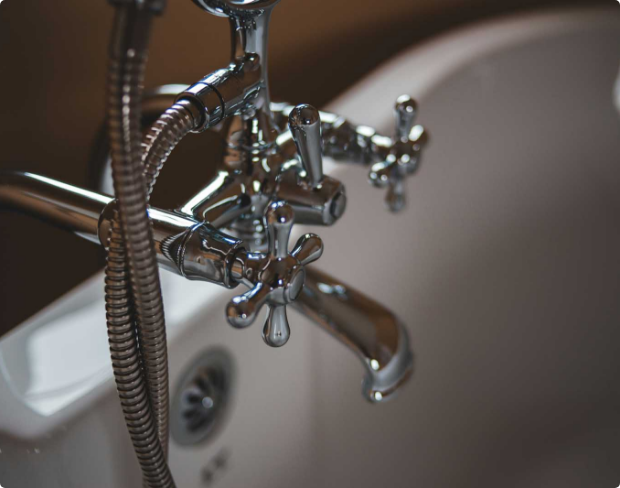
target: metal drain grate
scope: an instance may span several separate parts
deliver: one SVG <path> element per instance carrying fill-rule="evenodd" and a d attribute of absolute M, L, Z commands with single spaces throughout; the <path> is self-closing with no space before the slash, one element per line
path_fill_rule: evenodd
<path fill-rule="evenodd" d="M 192 445 L 200 443 L 211 437 L 221 424 L 229 404 L 233 379 L 233 362 L 229 353 L 222 348 L 212 348 L 201 353 L 183 373 L 173 398 L 171 416 L 171 431 L 173 439 L 180 445 Z"/>

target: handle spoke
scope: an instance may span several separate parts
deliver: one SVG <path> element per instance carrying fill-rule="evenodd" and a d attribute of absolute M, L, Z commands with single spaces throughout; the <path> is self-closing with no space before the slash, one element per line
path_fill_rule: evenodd
<path fill-rule="evenodd" d="M 263 339 L 270 347 L 280 347 L 286 343 L 290 336 L 290 329 L 287 318 L 286 311 L 286 306 L 282 305 L 269 306 L 269 311 L 265 323 L 263 331 Z"/>
<path fill-rule="evenodd" d="M 229 303 L 226 310 L 227 319 L 235 328 L 245 328 L 252 324 L 256 318 L 258 312 L 267 299 L 269 294 L 268 287 L 264 286 L 260 281 L 254 287 L 242 295 L 234 297 Z"/>
<path fill-rule="evenodd" d="M 319 259 L 323 252 L 323 243 L 320 237 L 314 234 L 307 234 L 299 238 L 294 249 L 291 254 L 294 257 L 299 260 L 301 264 L 305 266 Z"/>

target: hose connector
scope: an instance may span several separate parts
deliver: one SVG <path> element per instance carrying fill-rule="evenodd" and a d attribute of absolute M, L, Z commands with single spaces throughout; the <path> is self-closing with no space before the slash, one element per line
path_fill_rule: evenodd
<path fill-rule="evenodd" d="M 200 118 L 193 132 L 199 133 L 204 131 L 222 121 L 224 117 L 225 109 L 225 103 L 218 91 L 205 81 L 208 77 L 190 86 L 176 97 L 176 103 L 183 101 L 188 102 L 197 109 Z"/>
<path fill-rule="evenodd" d="M 226 68 L 218 70 L 208 75 L 198 82 L 191 86 L 177 96 L 177 101 L 188 100 L 201 111 L 201 120 L 194 132 L 201 132 L 216 125 L 228 117 L 242 112 L 248 108 L 259 93 L 263 80 L 260 61 L 256 53 L 247 53 L 232 63 Z"/>

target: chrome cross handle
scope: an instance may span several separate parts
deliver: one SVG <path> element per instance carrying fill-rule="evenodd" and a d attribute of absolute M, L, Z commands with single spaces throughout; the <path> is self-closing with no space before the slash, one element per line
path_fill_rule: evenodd
<path fill-rule="evenodd" d="M 227 319 L 233 327 L 244 328 L 252 324 L 261 308 L 266 303 L 269 309 L 263 331 L 263 338 L 267 344 L 273 347 L 279 347 L 285 344 L 291 335 L 286 313 L 286 305 L 294 301 L 301 293 L 305 280 L 305 266 L 319 259 L 323 251 L 323 243 L 319 236 L 307 233 L 298 240 L 293 251 L 289 254 L 288 245 L 290 234 L 294 221 L 294 212 L 290 205 L 281 201 L 270 203 L 265 218 L 269 249 L 267 254 L 242 251 L 233 270 L 233 276 L 251 289 L 245 293 L 235 297 L 229 302 L 226 311 Z"/>
<path fill-rule="evenodd" d="M 419 165 L 421 151 L 428 141 L 428 134 L 422 126 L 414 124 L 417 113 L 417 103 L 407 95 L 402 95 L 397 100 L 395 107 L 396 125 L 395 134 L 389 147 L 387 155 L 384 160 L 373 165 L 369 173 L 369 178 L 372 184 L 378 187 L 388 187 L 386 202 L 391 211 L 397 212 L 403 209 L 405 205 L 405 191 L 404 180 L 406 175 L 414 173 Z"/>

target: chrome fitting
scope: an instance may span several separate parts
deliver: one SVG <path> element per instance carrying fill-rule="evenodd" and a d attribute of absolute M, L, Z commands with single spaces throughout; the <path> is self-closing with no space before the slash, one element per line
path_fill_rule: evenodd
<path fill-rule="evenodd" d="M 229 288 L 234 288 L 240 283 L 232 275 L 233 265 L 238 254 L 244 250 L 242 241 L 225 234 L 206 223 L 199 222 L 189 217 L 150 207 L 147 212 L 152 223 L 153 234 L 159 266 L 191 280 L 211 282 Z M 107 249 L 112 220 L 116 209 L 116 199 L 106 204 L 100 215 L 98 226 L 98 237 L 101 244 Z"/>
<path fill-rule="evenodd" d="M 203 80 L 189 87 L 177 96 L 176 102 L 189 101 L 193 106 L 197 108 L 200 114 L 200 119 L 196 127 L 193 132 L 197 133 L 202 132 L 222 121 L 224 117 L 225 105 L 223 100 L 217 90 Z"/>
<path fill-rule="evenodd" d="M 222 285 L 227 288 L 235 288 L 239 283 L 232 275 L 232 270 L 238 253 L 244 250 L 242 241 L 226 235 L 208 224 L 203 223 L 193 227 L 184 240 L 177 258 L 182 276 L 191 280 L 206 281 Z"/>
<path fill-rule="evenodd" d="M 254 53 L 248 53 L 231 64 L 226 68 L 218 70 L 208 75 L 178 95 L 177 100 L 190 100 L 202 112 L 202 119 L 197 128 L 193 132 L 201 132 L 216 125 L 226 118 L 243 112 L 248 106 L 250 101 L 257 96 L 262 85 L 262 70 L 258 55 Z"/>

